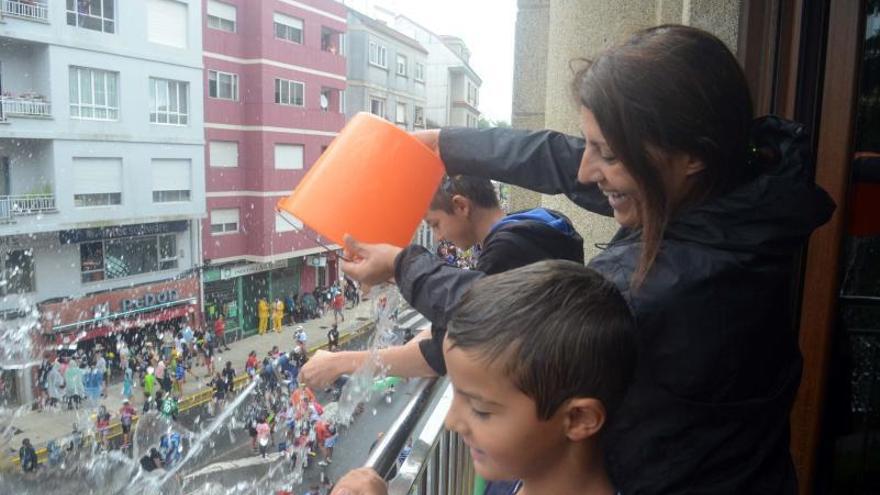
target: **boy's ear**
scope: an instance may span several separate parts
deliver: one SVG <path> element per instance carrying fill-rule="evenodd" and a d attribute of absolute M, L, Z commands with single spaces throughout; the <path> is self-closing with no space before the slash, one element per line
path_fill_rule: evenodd
<path fill-rule="evenodd" d="M 469 215 L 471 208 L 471 203 L 469 199 L 461 195 L 455 194 L 451 199 L 452 204 L 454 213 L 461 213 L 465 215 Z"/>
<path fill-rule="evenodd" d="M 606 420 L 606 411 L 603 404 L 600 400 L 593 398 L 574 398 L 569 401 L 565 407 L 565 432 L 567 437 L 573 442 L 583 441 L 597 434 L 602 428 Z"/>

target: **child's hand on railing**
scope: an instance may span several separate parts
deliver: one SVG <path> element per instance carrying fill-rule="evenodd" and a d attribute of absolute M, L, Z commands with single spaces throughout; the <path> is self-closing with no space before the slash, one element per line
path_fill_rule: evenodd
<path fill-rule="evenodd" d="M 348 472 L 335 486 L 330 495 L 387 495 L 387 485 L 383 479 L 372 469 L 368 468 L 361 468 Z"/>

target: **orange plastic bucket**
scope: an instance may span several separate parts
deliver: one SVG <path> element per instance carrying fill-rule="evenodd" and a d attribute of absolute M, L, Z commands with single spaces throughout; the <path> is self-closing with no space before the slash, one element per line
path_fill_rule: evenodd
<path fill-rule="evenodd" d="M 349 233 L 362 242 L 374 243 L 390 243 L 401 247 L 409 244 L 430 203 L 444 173 L 444 167 L 438 155 L 406 132 L 385 120 L 370 114 L 361 112 L 354 116 L 311 168 L 291 194 L 277 203 L 277 208 L 286 211 L 334 243 L 342 245 L 343 234 Z"/>

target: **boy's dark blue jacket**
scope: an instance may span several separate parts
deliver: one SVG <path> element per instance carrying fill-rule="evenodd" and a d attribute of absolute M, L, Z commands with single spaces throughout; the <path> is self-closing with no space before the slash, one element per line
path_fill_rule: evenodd
<path fill-rule="evenodd" d="M 537 208 L 507 215 L 493 226 L 485 239 L 475 269 L 480 272 L 489 275 L 499 273 L 546 259 L 563 259 L 584 263 L 583 241 L 566 216 L 553 210 Z M 434 312 L 424 314 L 432 323 L 432 338 L 420 341 L 419 346 L 424 358 L 434 371 L 441 375 L 446 373 L 445 361 L 442 354 L 442 341 L 445 334 L 445 321 L 452 306 L 436 307 Z M 428 271 L 461 270 L 457 268 L 444 267 L 444 262 L 420 246 L 409 246 L 402 256 L 416 258 L 425 264 L 423 268 Z"/>

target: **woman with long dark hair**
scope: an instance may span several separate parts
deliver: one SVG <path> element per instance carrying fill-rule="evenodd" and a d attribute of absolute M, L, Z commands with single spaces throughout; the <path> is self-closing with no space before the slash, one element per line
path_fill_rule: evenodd
<path fill-rule="evenodd" d="M 686 26 L 661 26 L 643 30 L 584 65 L 572 81 L 584 138 L 549 131 L 533 132 L 505 129 L 447 129 L 417 134 L 421 140 L 439 152 L 449 174 L 466 174 L 492 178 L 549 194 L 564 194 L 584 209 L 614 217 L 621 229 L 588 264 L 614 282 L 627 298 L 639 326 L 639 363 L 633 385 L 605 437 L 607 465 L 621 493 L 797 493 L 797 484 L 789 450 L 789 412 L 800 381 L 801 363 L 792 306 L 797 294 L 798 254 L 813 230 L 828 220 L 835 205 L 812 181 L 809 142 L 801 125 L 772 117 L 754 120 L 746 80 L 732 53 L 714 35 Z M 349 238 L 347 248 L 356 261 L 341 265 L 349 276 L 370 285 L 394 276 L 407 301 L 436 324 L 443 325 L 459 297 L 482 274 L 445 268 L 434 254 L 414 245 L 402 250 L 386 245 L 365 245 Z"/>

